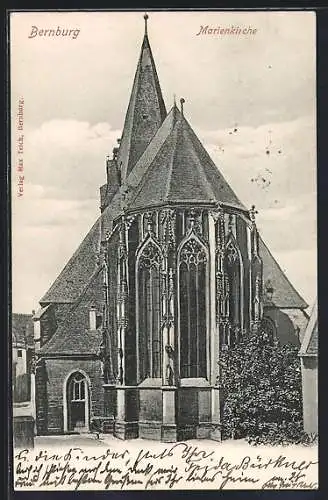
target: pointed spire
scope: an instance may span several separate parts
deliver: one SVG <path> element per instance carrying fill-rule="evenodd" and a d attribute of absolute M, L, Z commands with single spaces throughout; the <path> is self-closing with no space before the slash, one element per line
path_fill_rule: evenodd
<path fill-rule="evenodd" d="M 252 205 L 250 210 L 249 211 L 250 221 L 251 219 L 252 223 L 255 223 L 256 221 L 256 215 L 258 214 L 258 210 L 257 212 L 255 205 Z"/>
<path fill-rule="evenodd" d="M 178 116 L 178 112 L 179 112 L 178 108 L 176 104 L 176 97 L 174 93 L 174 100 L 172 108 L 170 113 L 172 113 L 172 125 L 174 126 L 177 120 Z"/>
<path fill-rule="evenodd" d="M 167 114 L 161 90 L 153 57 L 148 38 L 148 14 L 144 14 L 145 30 L 141 51 L 137 67 L 125 120 L 117 161 L 122 174 L 122 181 L 125 180 L 163 122 Z"/>

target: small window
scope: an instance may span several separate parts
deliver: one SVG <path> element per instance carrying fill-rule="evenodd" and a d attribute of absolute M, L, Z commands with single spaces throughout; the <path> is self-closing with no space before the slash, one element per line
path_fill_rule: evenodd
<path fill-rule="evenodd" d="M 89 314 L 89 329 L 92 330 L 96 330 L 96 310 L 94 306 L 93 305 L 90 309 Z"/>
<path fill-rule="evenodd" d="M 102 324 L 103 318 L 101 314 L 96 314 L 96 329 L 100 328 Z"/>
<path fill-rule="evenodd" d="M 76 402 L 81 401 L 85 401 L 85 381 L 84 377 L 80 374 L 78 373 L 73 379 L 71 382 L 71 401 L 75 401 Z"/>
<path fill-rule="evenodd" d="M 17 353 L 17 357 L 22 358 L 22 350 L 20 349 L 18 349 Z"/>

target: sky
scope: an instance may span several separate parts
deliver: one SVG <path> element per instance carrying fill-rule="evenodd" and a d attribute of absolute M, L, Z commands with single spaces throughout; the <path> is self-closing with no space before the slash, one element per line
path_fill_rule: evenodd
<path fill-rule="evenodd" d="M 201 12 L 149 12 L 148 33 L 167 110 L 173 105 L 174 95 L 185 99 L 184 114 L 222 173 L 245 206 L 256 204 L 258 228 L 264 240 L 292 283 L 311 306 L 316 296 L 317 254 L 316 215 L 316 119 L 315 14 L 311 12 Z M 105 181 L 105 158 L 112 150 L 121 134 L 144 31 L 143 12 L 16 12 L 10 18 L 12 150 L 12 303 L 14 312 L 31 313 L 99 215 L 99 188 Z M 254 34 L 198 34 L 202 28 L 250 28 Z M 58 29 L 80 30 L 76 37 L 30 35 L 37 30 Z M 19 100 L 23 99 L 23 130 L 18 130 Z M 17 153 L 19 138 L 23 134 L 23 152 Z M 19 175 L 23 175 L 23 193 L 19 196 Z M 23 160 L 23 173 L 17 170 L 19 158 Z"/>

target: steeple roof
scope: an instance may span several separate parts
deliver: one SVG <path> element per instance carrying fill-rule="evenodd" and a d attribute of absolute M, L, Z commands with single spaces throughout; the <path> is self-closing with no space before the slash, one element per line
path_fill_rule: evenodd
<path fill-rule="evenodd" d="M 129 205 L 129 209 L 137 209 L 163 203 L 173 203 L 186 202 L 207 203 L 220 202 L 240 209 L 246 210 L 226 181 L 199 140 L 184 116 L 174 104 L 171 112 L 174 117 L 169 134 L 161 147 L 158 151 L 142 180 L 134 198 Z"/>
<path fill-rule="evenodd" d="M 147 21 L 148 17 L 145 16 L 145 32 L 133 85 L 124 124 L 123 132 L 118 153 L 118 165 L 121 170 L 122 180 L 126 179 L 128 175 L 140 157 L 163 122 L 166 116 L 166 110 L 152 53 L 148 37 L 147 28 Z"/>

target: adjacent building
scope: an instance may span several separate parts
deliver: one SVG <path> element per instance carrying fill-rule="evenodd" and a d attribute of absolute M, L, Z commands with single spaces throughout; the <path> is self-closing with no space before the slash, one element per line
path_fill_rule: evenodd
<path fill-rule="evenodd" d="M 27 374 L 31 372 L 31 364 L 34 352 L 34 330 L 32 314 L 22 314 L 12 313 L 12 367 L 13 375 L 12 380 L 14 385 L 16 379 L 20 376 Z"/>
<path fill-rule="evenodd" d="M 299 354 L 301 358 L 302 381 L 303 399 L 303 417 L 304 431 L 308 434 L 318 434 L 318 305 L 316 301 L 313 307 L 305 332 Z"/>

